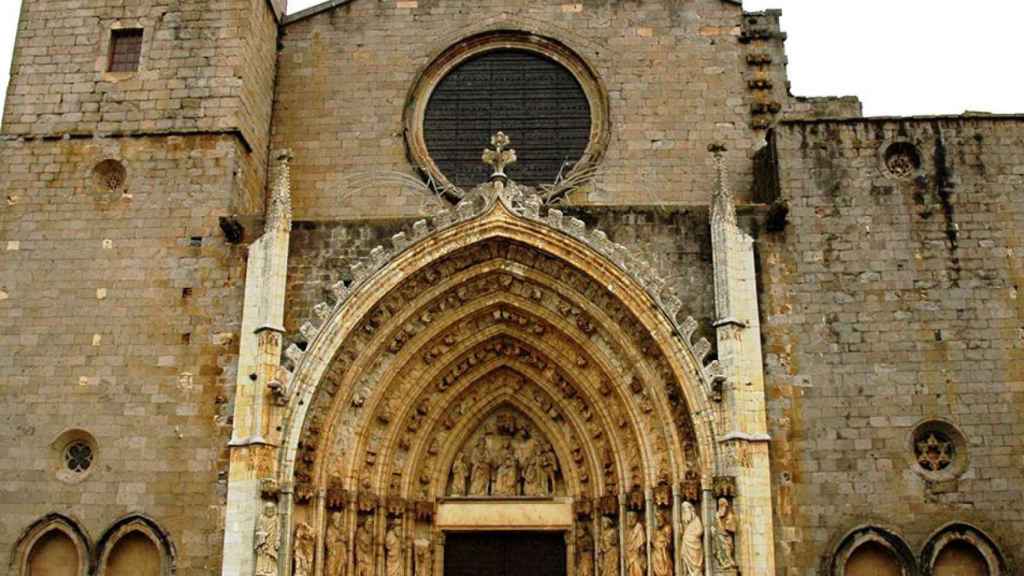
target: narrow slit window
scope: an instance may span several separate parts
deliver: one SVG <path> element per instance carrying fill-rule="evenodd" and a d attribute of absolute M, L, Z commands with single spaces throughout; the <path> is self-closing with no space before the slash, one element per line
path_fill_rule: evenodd
<path fill-rule="evenodd" d="M 133 72 L 138 70 L 140 65 L 143 37 L 143 29 L 121 29 L 112 31 L 109 68 L 109 72 Z"/>

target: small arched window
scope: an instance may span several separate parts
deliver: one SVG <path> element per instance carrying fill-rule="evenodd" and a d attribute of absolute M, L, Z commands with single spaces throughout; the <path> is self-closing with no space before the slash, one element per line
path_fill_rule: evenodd
<path fill-rule="evenodd" d="M 147 536 L 139 531 L 132 531 L 119 539 L 109 553 L 105 572 L 106 576 L 161 576 L 161 554 L 156 544 Z"/>
<path fill-rule="evenodd" d="M 14 573 L 23 576 L 84 576 L 87 570 L 90 556 L 89 539 L 73 520 L 58 514 L 51 514 L 36 522 L 27 529 L 19 540 L 16 557 L 18 565 Z"/>
<path fill-rule="evenodd" d="M 899 559 L 891 550 L 875 542 L 869 542 L 860 546 L 852 552 L 846 562 L 844 573 L 847 576 L 901 576 L 903 572 Z"/>
<path fill-rule="evenodd" d="M 935 561 L 932 572 L 936 576 L 990 576 L 988 564 L 977 548 L 963 541 L 955 541 L 944 547 L 939 553 Z"/>
<path fill-rule="evenodd" d="M 116 522 L 103 536 L 98 545 L 98 568 L 97 576 L 172 576 L 175 571 L 175 555 L 174 548 L 165 532 L 152 520 L 144 516 L 134 515 Z"/>
<path fill-rule="evenodd" d="M 829 560 L 829 564 L 825 572 L 831 576 L 910 576 L 916 573 L 915 557 L 901 537 L 893 532 L 876 526 L 863 526 L 848 533 L 842 538 Z"/>
<path fill-rule="evenodd" d="M 955 523 L 942 528 L 933 535 L 924 548 L 921 561 L 923 573 L 927 576 L 1003 576 L 1006 572 L 1005 561 L 998 548 L 990 538 L 978 529 L 966 524 Z"/>
<path fill-rule="evenodd" d="M 76 576 L 80 560 L 78 551 L 72 539 L 63 531 L 54 529 L 47 532 L 40 537 L 29 552 L 27 563 L 27 576 Z"/>

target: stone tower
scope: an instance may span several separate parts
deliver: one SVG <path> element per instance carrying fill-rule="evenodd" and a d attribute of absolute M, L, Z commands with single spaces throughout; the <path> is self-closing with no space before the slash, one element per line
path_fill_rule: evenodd
<path fill-rule="evenodd" d="M 221 536 L 210 532 L 223 519 L 227 445 L 244 272 L 244 249 L 237 245 L 244 235 L 236 217 L 262 212 L 278 29 L 285 0 L 134 0 L 130 2 L 24 0 L 0 145 L 6 197 L 0 215 L 4 254 L 0 290 L 5 309 L 0 382 L 9 393 L 3 405 L 18 409 L 5 415 L 2 484 L 17 497 L 5 499 L 0 541 L 10 549 L 57 524 L 72 538 L 79 528 L 96 547 L 95 555 L 79 554 L 80 563 L 118 562 L 123 566 L 173 562 L 178 574 L 207 574 L 219 571 Z M 125 533 L 148 535 L 148 540 L 120 538 Z M 72 541 L 46 544 L 58 549 Z"/>

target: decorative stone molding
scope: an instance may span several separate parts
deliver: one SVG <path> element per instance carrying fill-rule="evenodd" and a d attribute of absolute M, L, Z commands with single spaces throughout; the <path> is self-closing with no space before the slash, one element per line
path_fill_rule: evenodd
<path fill-rule="evenodd" d="M 913 471 L 926 481 L 926 488 L 932 492 L 951 492 L 957 489 L 956 480 L 966 472 L 970 463 L 968 442 L 961 431 L 951 422 L 944 419 L 930 419 L 917 423 L 908 436 L 908 455 Z"/>
<path fill-rule="evenodd" d="M 176 549 L 168 533 L 160 527 L 156 521 L 142 514 L 131 514 L 115 522 L 99 539 L 96 546 L 97 566 L 96 576 L 105 576 L 109 557 L 120 539 L 132 533 L 137 533 L 141 534 L 150 540 L 158 551 L 161 562 L 161 576 L 173 576 L 176 571 Z"/>
<path fill-rule="evenodd" d="M 583 221 L 564 215 L 562 211 L 544 206 L 540 198 L 528 188 L 522 190 L 513 182 L 495 182 L 476 188 L 454 208 L 443 211 L 432 218 L 416 221 L 409 230 L 392 236 L 391 247 L 379 246 L 373 249 L 367 261 L 354 263 L 350 268 L 351 282 L 338 281 L 331 288 L 332 300 L 322 302 L 314 306 L 314 318 L 304 323 L 294 342 L 286 348 L 282 362 L 288 372 L 284 379 L 288 380 L 301 361 L 306 346 L 315 339 L 323 322 L 342 306 L 350 294 L 389 262 L 416 243 L 425 241 L 428 237 L 458 224 L 472 220 L 494 209 L 499 201 L 509 213 L 546 225 L 567 235 L 597 251 L 635 279 L 646 291 L 656 305 L 675 327 L 682 342 L 704 366 L 701 382 L 707 395 L 716 400 L 720 399 L 719 389 L 726 376 L 717 360 L 707 361 L 713 345 L 703 337 L 693 343 L 698 324 L 691 316 L 679 321 L 678 314 L 683 303 L 650 263 L 627 247 L 610 241 L 601 229 L 588 229 Z"/>
<path fill-rule="evenodd" d="M 13 574 L 28 574 L 28 563 L 35 546 L 42 538 L 55 531 L 59 532 L 68 538 L 73 544 L 77 553 L 78 563 L 74 568 L 75 576 L 85 576 L 92 564 L 93 552 L 90 539 L 84 528 L 75 520 L 71 517 L 56 513 L 51 513 L 35 521 L 23 531 L 18 539 L 13 551 L 9 566 Z"/>
<path fill-rule="evenodd" d="M 1008 574 L 1006 562 L 1002 553 L 992 540 L 982 531 L 968 524 L 955 522 L 938 529 L 929 539 L 922 551 L 920 561 L 922 576 L 932 576 L 935 570 L 936 563 L 945 548 L 951 544 L 959 542 L 973 548 L 984 560 L 987 566 L 989 576 L 1001 576 Z"/>
<path fill-rule="evenodd" d="M 676 519 L 681 500 L 675 489 L 712 477 L 720 463 L 711 383 L 722 381 L 720 364 L 708 361 L 713 348 L 706 339 L 694 341 L 697 321 L 676 318 L 681 302 L 651 266 L 598 231 L 544 203 L 534 191 L 506 180 L 498 169 L 495 179 L 468 192 L 459 204 L 394 236 L 390 245 L 375 248 L 366 260 L 351 268 L 352 281 L 334 285 L 329 298 L 317 306 L 283 353 L 281 378 L 289 391 L 278 479 L 294 485 L 295 521 L 309 521 L 310 515 L 344 510 L 350 530 L 366 534 L 380 546 L 385 536 L 384 519 L 400 520 L 406 535 L 430 529 L 436 501 L 445 510 L 474 505 L 473 499 L 450 493 L 454 477 L 466 477 L 457 455 L 477 437 L 477 432 L 512 410 L 533 424 L 529 435 L 548 440 L 562 476 L 554 495 L 498 494 L 498 500 L 524 498 L 565 507 L 567 516 L 597 523 L 601 519 L 622 519 L 622 510 L 633 511 L 635 519 L 624 523 L 635 532 L 637 521 L 653 540 L 657 513 Z M 356 496 L 352 508 L 340 507 L 345 490 Z M 377 552 L 372 565 L 381 571 L 382 555 Z M 675 536 L 679 526 L 658 525 Z M 289 517 L 283 539 L 295 528 Z M 578 502 L 575 515 L 567 508 L 570 501 Z"/>
<path fill-rule="evenodd" d="M 837 542 L 831 553 L 826 558 L 823 572 L 829 576 L 845 576 L 847 564 L 857 549 L 866 544 L 870 543 L 880 546 L 890 552 L 899 563 L 904 574 L 917 574 L 917 563 L 911 550 L 902 537 L 892 530 L 874 525 L 863 525 L 846 532 Z"/>

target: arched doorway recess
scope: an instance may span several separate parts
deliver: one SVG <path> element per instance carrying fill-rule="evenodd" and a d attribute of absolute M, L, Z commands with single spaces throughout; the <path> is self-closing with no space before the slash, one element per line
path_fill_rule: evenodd
<path fill-rule="evenodd" d="M 336 284 L 277 364 L 281 340 L 273 314 L 262 314 L 254 355 L 243 340 L 244 374 L 258 385 L 249 416 L 245 386 L 237 399 L 231 487 L 241 493 L 257 478 L 265 505 L 229 507 L 228 521 L 262 509 L 254 519 L 254 573 L 310 574 L 443 574 L 446 534 L 461 531 L 554 531 L 564 534 L 567 572 L 616 571 L 666 576 L 680 570 L 725 573 L 770 566 L 771 519 L 763 432 L 746 432 L 736 424 L 757 423 L 756 414 L 727 418 L 719 387 L 726 374 L 716 361 L 706 364 L 711 344 L 691 341 L 697 322 L 677 318 L 679 299 L 646 263 L 577 219 L 568 217 L 503 177 L 499 166 L 511 154 L 501 133 L 484 159 L 497 160 L 494 180 L 475 189 L 457 206 L 392 237 L 392 247 L 373 249 L 367 262 L 352 266 L 352 281 Z M 268 283 L 252 290 L 265 311 L 283 308 L 282 260 L 287 254 L 288 214 L 287 153 L 283 156 L 268 215 L 267 232 L 250 250 L 250 266 L 262 266 Z M 742 259 L 715 276 L 716 288 L 734 270 L 743 269 L 745 287 L 752 286 L 753 263 L 749 240 L 735 227 L 735 219 L 712 207 L 714 239 Z M 731 307 L 727 297 L 719 311 L 729 359 L 737 355 L 736 343 L 757 332 L 756 311 Z M 717 203 L 732 209 L 720 184 Z M 744 394 L 761 389 L 748 379 Z M 752 523 L 735 520 L 749 512 Z"/>
<path fill-rule="evenodd" d="M 359 538 L 385 543 L 384 557 L 376 550 L 370 562 L 392 562 L 386 543 L 398 536 L 405 570 L 415 565 L 416 550 L 440 570 L 444 537 L 436 522 L 454 522 L 449 528 L 559 528 L 569 532 L 569 565 L 610 554 L 593 546 L 601 524 L 621 527 L 630 511 L 652 537 L 679 512 L 686 495 L 696 501 L 715 473 L 712 409 L 703 384 L 704 367 L 677 329 L 636 282 L 596 250 L 561 231 L 515 213 L 504 201 L 487 202 L 482 214 L 427 236 L 381 269 L 326 318 L 296 365 L 279 478 L 283 484 L 294 478 L 295 522 L 318 526 L 332 515 L 356 552 L 345 560 L 359 570 Z M 548 525 L 490 522 L 486 516 L 501 517 L 506 502 L 520 509 L 562 507 Z M 539 489 L 532 479 L 539 476 L 553 478 Z M 485 500 L 489 505 L 469 510 L 475 500 Z M 614 551 L 626 559 L 636 551 Z"/>

